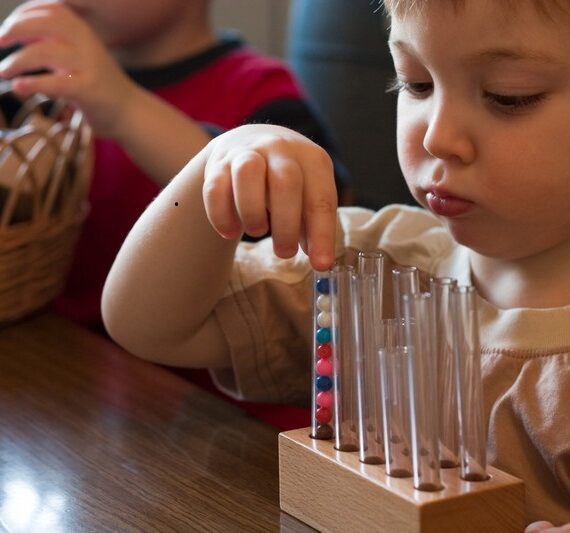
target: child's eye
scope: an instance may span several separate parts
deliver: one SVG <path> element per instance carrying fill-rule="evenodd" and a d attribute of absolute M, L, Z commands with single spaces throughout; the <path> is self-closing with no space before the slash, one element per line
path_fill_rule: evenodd
<path fill-rule="evenodd" d="M 396 78 L 389 83 L 387 88 L 387 92 L 406 92 L 413 96 L 417 98 L 425 97 L 430 94 L 433 87 L 433 84 L 430 82 L 405 82 Z"/>
<path fill-rule="evenodd" d="M 513 112 L 520 110 L 527 109 L 539 103 L 546 98 L 546 94 L 542 93 L 531 95 L 501 95 L 493 93 L 485 92 L 485 98 L 495 106 L 504 111 Z"/>

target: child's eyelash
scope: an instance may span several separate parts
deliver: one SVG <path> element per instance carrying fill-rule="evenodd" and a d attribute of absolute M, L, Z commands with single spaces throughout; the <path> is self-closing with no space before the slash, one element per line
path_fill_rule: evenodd
<path fill-rule="evenodd" d="M 493 104 L 507 110 L 516 110 L 530 107 L 539 103 L 546 98 L 546 94 L 542 93 L 531 95 L 503 95 L 486 92 L 484 96 L 488 100 Z"/>
<path fill-rule="evenodd" d="M 387 82 L 385 92 L 388 93 L 396 93 L 401 91 L 403 87 L 403 82 L 402 82 L 395 76 L 394 76 Z"/>
<path fill-rule="evenodd" d="M 548 96 L 544 93 L 540 93 L 528 95 L 503 95 L 485 91 L 484 96 L 490 103 L 506 111 L 516 111 L 531 107 L 538 104 Z M 432 84 L 424 82 L 418 83 L 410 83 L 402 81 L 398 77 L 394 77 L 387 83 L 386 90 L 387 93 L 398 93 L 407 91 L 413 95 L 420 97 L 425 96 L 428 91 L 432 88 Z"/>
<path fill-rule="evenodd" d="M 386 93 L 394 92 L 398 93 L 406 91 L 416 96 L 425 96 L 427 92 L 431 91 L 432 86 L 432 82 L 419 82 L 415 83 L 405 82 L 396 77 L 388 82 L 386 89 Z"/>

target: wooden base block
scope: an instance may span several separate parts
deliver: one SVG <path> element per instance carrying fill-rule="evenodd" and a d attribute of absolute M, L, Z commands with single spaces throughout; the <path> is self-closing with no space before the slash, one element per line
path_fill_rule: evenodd
<path fill-rule="evenodd" d="M 357 452 L 339 452 L 334 449 L 333 442 L 310 439 L 310 427 L 281 433 L 279 437 L 280 499 L 281 509 L 320 531 L 340 532 L 353 531 L 372 531 L 396 533 L 444 533 L 449 532 L 522 533 L 524 520 L 524 486 L 522 481 L 495 468 L 487 468 L 491 479 L 481 482 L 467 482 L 459 479 L 459 469 L 441 469 L 444 489 L 436 492 L 424 492 L 413 489 L 412 478 L 402 479 L 387 477 L 383 466 L 362 464 L 359 460 Z"/>

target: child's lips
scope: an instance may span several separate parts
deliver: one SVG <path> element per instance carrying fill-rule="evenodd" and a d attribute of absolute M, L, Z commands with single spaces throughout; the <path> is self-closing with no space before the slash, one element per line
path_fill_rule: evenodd
<path fill-rule="evenodd" d="M 435 214 L 444 217 L 453 218 L 464 214 L 473 208 L 474 204 L 473 202 L 457 197 L 432 191 L 428 191 L 426 194 L 426 200 L 429 207 Z"/>

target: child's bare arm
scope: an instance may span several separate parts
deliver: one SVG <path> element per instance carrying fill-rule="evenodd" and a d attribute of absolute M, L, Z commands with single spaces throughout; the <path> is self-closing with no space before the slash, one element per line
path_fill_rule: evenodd
<path fill-rule="evenodd" d="M 16 8 L 0 27 L 0 47 L 19 43 L 24 45 L 0 63 L 0 77 L 12 79 L 14 91 L 23 97 L 39 92 L 53 98 L 63 97 L 83 111 L 98 136 L 112 138 L 121 144 L 137 164 L 160 184 L 165 184 L 194 155 L 206 145 L 211 138 L 199 125 L 162 100 L 135 84 L 124 72 L 98 37 L 85 21 L 61 2 L 27 2 Z M 25 75 L 38 70 L 46 70 L 41 74 Z"/>
<path fill-rule="evenodd" d="M 336 195 L 331 161 L 323 150 L 303 136 L 285 128 L 263 125 L 249 125 L 230 131 L 214 140 L 188 164 L 149 207 L 134 227 L 119 253 L 107 280 L 103 296 L 103 316 L 110 334 L 127 349 L 141 357 L 168 364 L 197 367 L 228 366 L 227 348 L 212 312 L 228 284 L 235 250 L 243 231 L 258 235 L 271 226 L 275 252 L 281 257 L 291 257 L 298 251 L 297 243 L 303 242 L 314 268 L 329 268 L 334 258 Z"/>

